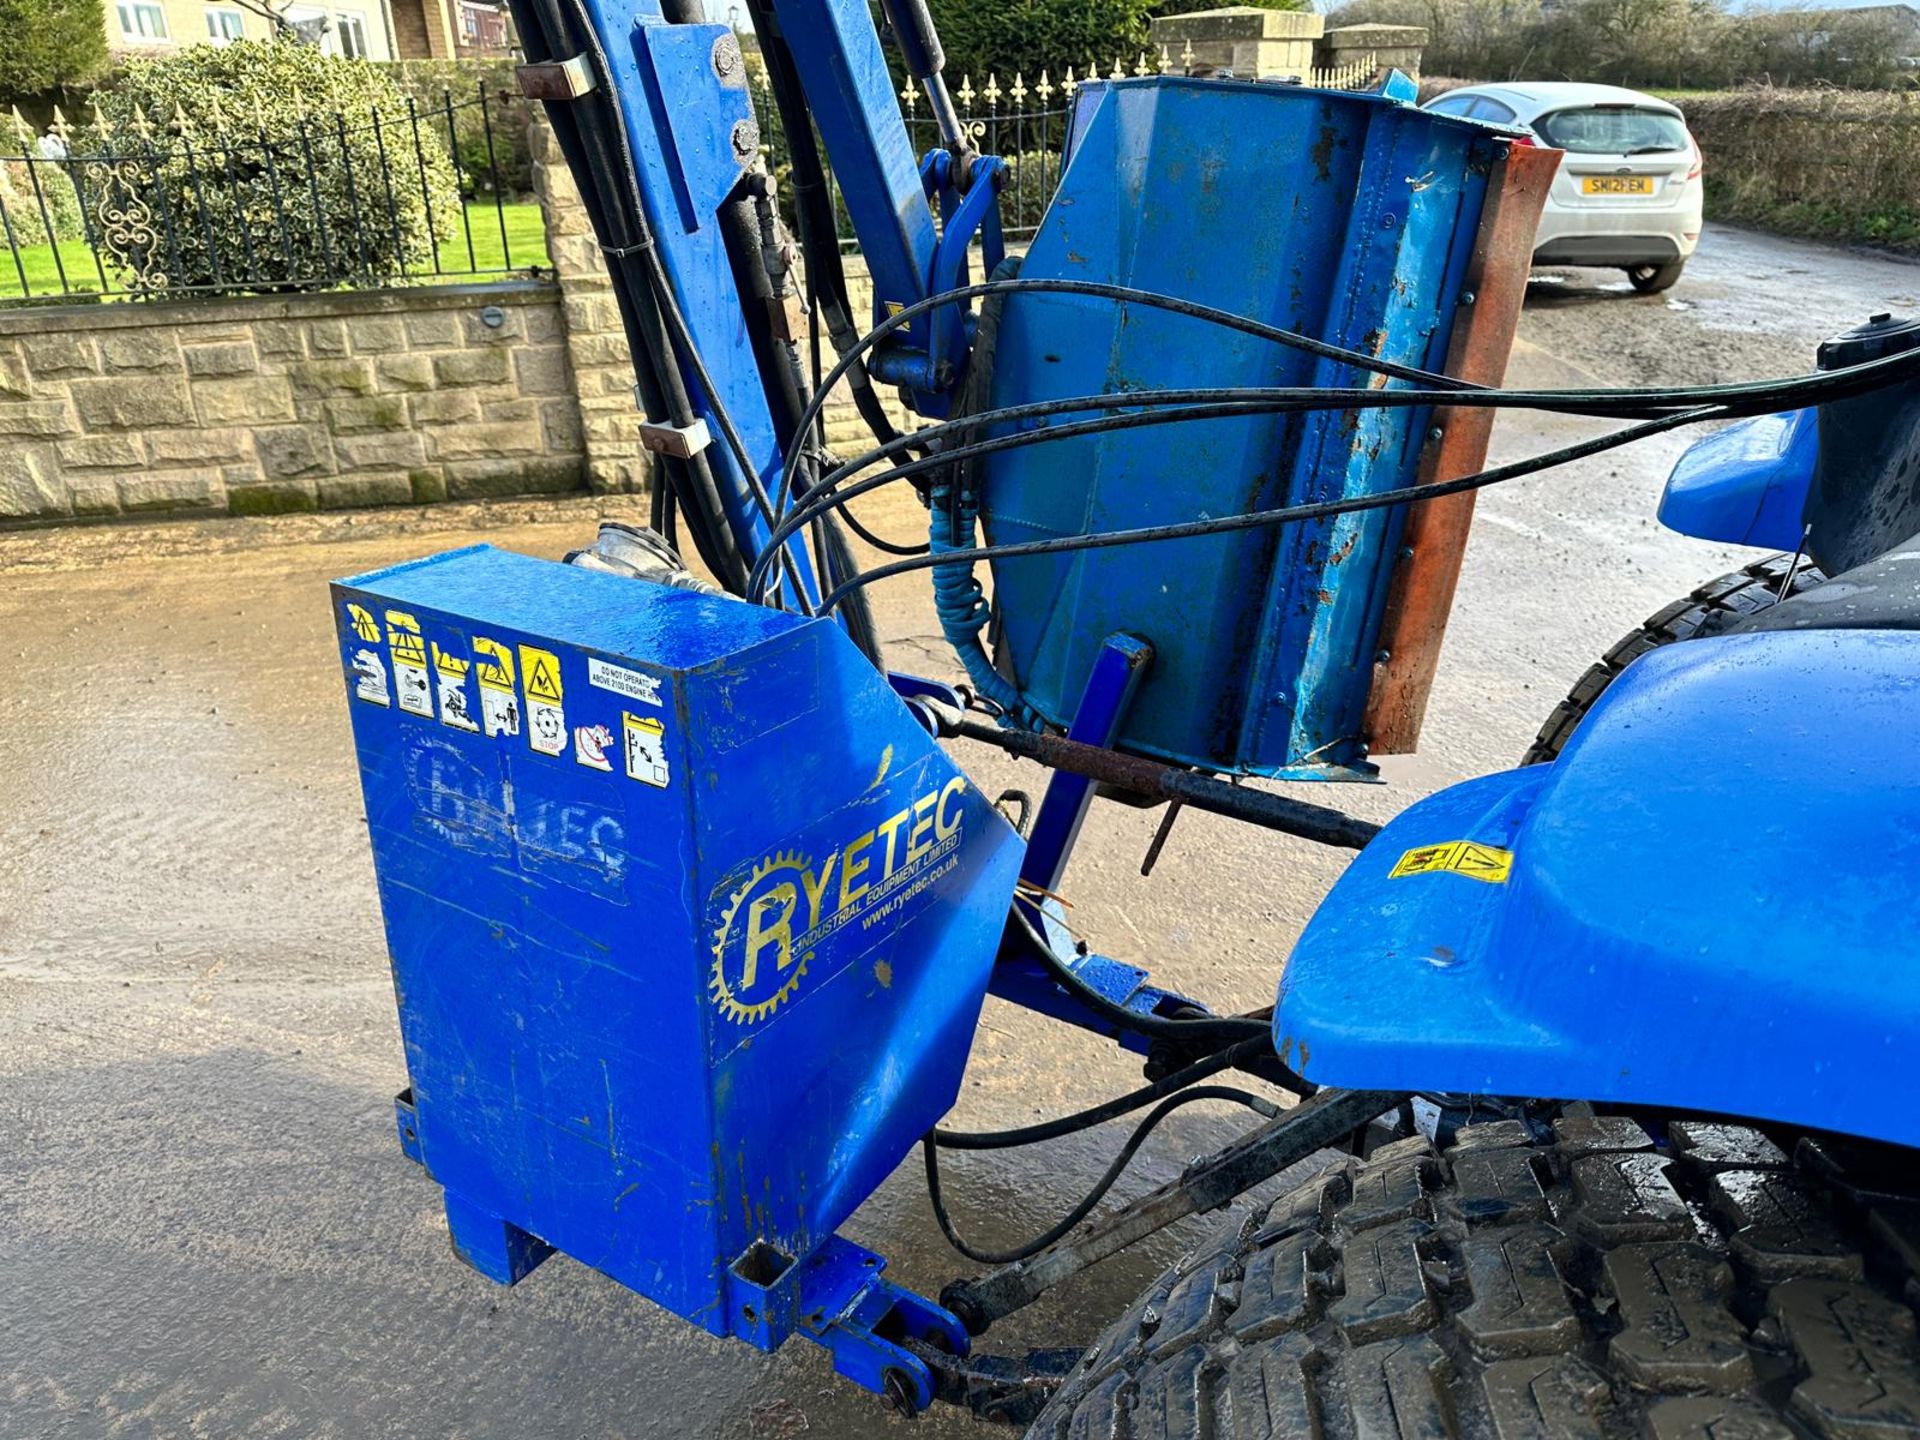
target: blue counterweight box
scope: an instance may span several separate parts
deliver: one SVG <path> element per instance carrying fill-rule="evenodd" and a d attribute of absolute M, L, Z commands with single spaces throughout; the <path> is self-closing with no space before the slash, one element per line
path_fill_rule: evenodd
<path fill-rule="evenodd" d="M 484 1274 L 510 1284 L 556 1247 L 709 1330 L 774 1345 L 783 1326 L 743 1304 L 729 1271 L 764 1287 L 820 1246 L 953 1102 L 1012 893 L 1022 843 L 834 624 L 480 547 L 338 582 L 333 601 L 412 1089 L 399 1102 L 402 1142 L 443 1187 L 455 1249 Z"/>

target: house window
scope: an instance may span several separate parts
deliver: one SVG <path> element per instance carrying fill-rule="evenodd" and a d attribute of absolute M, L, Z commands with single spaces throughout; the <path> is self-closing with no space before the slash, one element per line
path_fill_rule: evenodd
<path fill-rule="evenodd" d="M 336 12 L 334 16 L 336 38 L 340 54 L 349 59 L 367 59 L 368 55 L 366 31 L 363 16 L 357 12 Z"/>
<path fill-rule="evenodd" d="M 117 11 L 122 36 L 127 40 L 139 43 L 163 42 L 170 38 L 165 13 L 161 5 L 140 0 L 119 0 Z"/>
<path fill-rule="evenodd" d="M 238 9 L 210 8 L 204 13 L 209 42 L 216 45 L 223 45 L 244 38 L 243 15 Z"/>

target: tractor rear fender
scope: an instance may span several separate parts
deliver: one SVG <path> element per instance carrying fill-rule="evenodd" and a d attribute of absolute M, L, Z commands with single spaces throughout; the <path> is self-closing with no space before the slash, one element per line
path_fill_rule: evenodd
<path fill-rule="evenodd" d="M 1735 634 L 1657 650 L 1628 667 L 1553 762 L 1457 784 L 1406 810 L 1357 858 L 1313 917 L 1283 970 L 1273 1022 L 1276 1047 L 1311 1080 L 1345 1087 L 1591 1099 L 1713 1111 L 1920 1144 L 1920 755 L 1920 633 L 1860 630 Z"/>

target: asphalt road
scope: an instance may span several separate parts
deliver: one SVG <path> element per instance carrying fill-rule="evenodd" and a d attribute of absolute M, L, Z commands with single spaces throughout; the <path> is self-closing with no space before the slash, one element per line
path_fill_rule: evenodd
<path fill-rule="evenodd" d="M 397 1151 L 389 1100 L 404 1078 L 324 581 L 477 539 L 550 557 L 587 540 L 597 515 L 631 508 L 586 500 L 253 522 L 213 522 L 0 536 L 0 1329 L 0 1436 L 854 1437 L 900 1427 L 801 1342 L 770 1358 L 696 1333 L 563 1257 L 512 1290 L 496 1289 L 450 1257 L 435 1187 Z M 1512 763 L 1554 701 L 1592 656 L 1645 614 L 1742 558 L 1740 552 L 1669 536 L 1651 520 L 1662 476 L 1682 441 L 1665 438 L 1483 496 L 1422 754 L 1388 763 L 1385 784 L 1341 796 L 1375 819 L 1450 781 Z M 1532 293 L 1512 379 L 1526 383 L 1728 380 L 1806 369 L 1817 340 L 1878 310 L 1920 308 L 1920 266 L 1715 229 L 1671 295 L 1643 299 L 1595 274 L 1544 277 Z M 1136 874 L 1157 815 L 1096 806 L 1067 882 L 1078 924 L 1102 948 L 1226 1009 L 1269 1002 L 1278 962 L 1340 863 L 1311 847 L 1189 813 L 1150 881 Z M 1136 1074 L 1108 1048 L 989 1001 L 957 1123 L 994 1127 L 1057 1113 L 1128 1087 Z M 966 1230 L 1002 1242 L 1044 1227 L 1099 1173 L 1116 1140 L 1103 1133 L 1021 1156 L 971 1157 L 952 1166 L 950 1189 Z M 1084 1340 L 1192 1236 L 1167 1234 L 995 1332 L 995 1349 Z M 936 1240 L 912 1161 L 846 1227 L 925 1294 L 969 1269 Z M 1231 1116 L 1186 1112 L 1153 1140 L 1123 1192 L 1157 1182 L 1240 1127 Z M 882 595 L 881 618 L 900 664 L 950 669 L 918 584 L 903 579 Z M 1507 417 L 1496 431 L 1496 454 L 1513 457 L 1589 432 L 1588 422 Z M 988 752 L 963 757 L 984 785 L 1034 781 L 1037 772 Z M 924 1436 L 972 1433 L 964 1418 L 923 1421 Z"/>

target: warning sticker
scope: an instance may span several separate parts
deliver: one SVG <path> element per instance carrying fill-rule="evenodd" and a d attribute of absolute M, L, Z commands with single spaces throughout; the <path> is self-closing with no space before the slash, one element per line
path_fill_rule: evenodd
<path fill-rule="evenodd" d="M 355 696 L 360 700 L 385 707 L 391 705 L 388 678 L 385 662 L 379 653 L 371 648 L 361 647 L 354 652 L 353 669 L 355 676 Z"/>
<path fill-rule="evenodd" d="M 451 727 L 478 734 L 480 727 L 474 715 L 467 689 L 467 681 L 471 663 L 468 659 L 445 651 L 436 643 L 431 645 L 437 682 L 439 710 L 442 723 Z"/>
<path fill-rule="evenodd" d="M 473 642 L 484 730 L 487 737 L 518 736 L 521 728 L 520 704 L 515 684 L 515 666 L 512 653 L 508 646 L 484 636 L 475 636 Z"/>
<path fill-rule="evenodd" d="M 358 639 L 369 644 L 377 643 L 381 637 L 380 629 L 371 613 L 358 604 L 349 603 L 347 607 L 351 625 Z"/>
<path fill-rule="evenodd" d="M 395 684 L 400 708 L 416 715 L 432 718 L 434 712 L 427 666 L 426 645 L 417 618 L 406 612 L 390 609 L 385 612 L 387 637 L 392 658 Z"/>
<path fill-rule="evenodd" d="M 623 712 L 623 732 L 625 768 L 629 778 L 657 788 L 665 788 L 669 782 L 669 770 L 664 748 L 664 726 L 660 720 Z"/>
<path fill-rule="evenodd" d="M 662 706 L 659 678 L 613 664 L 595 657 L 588 657 L 588 677 L 591 684 L 644 704 Z"/>
<path fill-rule="evenodd" d="M 1499 847 L 1468 841 L 1454 841 L 1414 848 L 1406 851 L 1390 871 L 1389 878 L 1399 878 L 1426 873 L 1452 872 L 1492 884 L 1505 884 L 1510 874 L 1513 852 Z"/>
<path fill-rule="evenodd" d="M 605 725 L 596 723 L 577 727 L 574 733 L 574 749 L 576 762 L 591 769 L 612 772 L 612 761 L 606 750 L 613 744 L 614 736 Z"/>
<path fill-rule="evenodd" d="M 536 751 L 554 756 L 564 755 L 568 740 L 568 732 L 563 709 L 563 694 L 559 658 L 551 652 L 522 644 L 518 649 L 526 704 L 530 746 Z"/>

